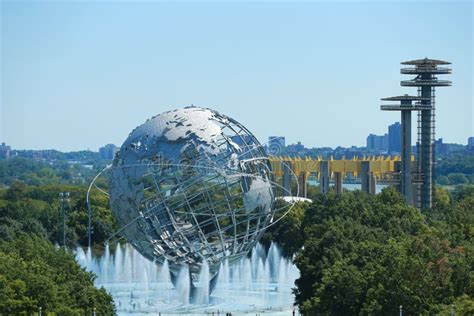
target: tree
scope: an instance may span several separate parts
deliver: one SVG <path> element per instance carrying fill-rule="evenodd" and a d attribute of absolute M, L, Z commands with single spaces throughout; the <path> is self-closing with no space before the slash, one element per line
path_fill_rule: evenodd
<path fill-rule="evenodd" d="M 266 231 L 261 240 L 262 243 L 268 247 L 270 246 L 270 242 L 276 242 L 281 248 L 283 255 L 291 259 L 295 253 L 300 250 L 304 242 L 302 232 L 302 223 L 305 209 L 309 204 L 305 202 L 299 202 L 292 206 L 284 201 L 279 200 L 274 207 L 280 211 L 275 216 L 274 221 L 279 221 L 274 225 L 270 226 Z M 283 218 L 280 217 L 286 214 Z"/>
<path fill-rule="evenodd" d="M 467 295 L 463 295 L 459 297 L 453 302 L 453 304 L 444 305 L 441 310 L 438 314 L 438 316 L 449 315 L 451 314 L 451 309 L 453 309 L 455 313 L 455 315 L 474 315 L 474 298 Z"/>
<path fill-rule="evenodd" d="M 115 309 L 111 296 L 103 289 L 96 289 L 93 285 L 94 276 L 82 269 L 75 260 L 73 255 L 61 249 L 57 249 L 43 238 L 31 236 L 21 233 L 12 241 L 0 241 L 0 314 L 34 314 L 40 305 L 45 313 L 53 313 L 67 315 L 83 315 L 91 312 L 94 306 L 97 310 L 98 315 L 114 315 Z"/>
<path fill-rule="evenodd" d="M 449 185 L 450 183 L 449 178 L 446 176 L 442 175 L 442 176 L 437 177 L 437 183 L 440 185 Z"/>
<path fill-rule="evenodd" d="M 88 240 L 87 236 L 88 212 L 85 199 L 87 186 L 56 185 L 32 186 L 16 181 L 7 189 L 0 189 L 0 235 L 12 233 L 12 229 L 2 219 L 8 218 L 8 221 L 13 221 L 18 224 L 16 230 L 44 236 L 54 243 L 62 242 L 62 216 L 58 196 L 60 192 L 70 192 L 70 202 L 67 206 L 67 240 L 69 245 L 73 246 L 80 245 L 87 246 Z M 117 225 L 109 207 L 107 198 L 101 193 L 94 191 L 91 195 L 93 217 L 94 233 L 92 243 L 101 245 L 110 235 L 115 230 Z"/>
<path fill-rule="evenodd" d="M 406 314 L 437 314 L 450 304 L 464 295 L 471 299 L 474 293 L 474 249 L 472 241 L 474 234 L 474 193 L 462 191 L 452 200 L 444 189 L 435 210 L 425 217 L 416 209 L 406 204 L 401 196 L 392 188 L 386 188 L 378 195 L 372 196 L 359 192 L 346 192 L 340 196 L 330 194 L 318 196 L 305 210 L 301 231 L 303 235 L 304 245 L 297 253 L 295 261 L 300 271 L 300 278 L 296 280 L 296 301 L 303 313 L 310 315 L 376 315 L 395 314 L 401 304 Z"/>
<path fill-rule="evenodd" d="M 461 173 L 466 175 L 470 174 L 474 174 L 474 155 L 464 154 L 456 154 L 444 158 L 437 162 L 436 167 L 436 174 L 441 175 L 447 175 L 451 173 Z"/>
<path fill-rule="evenodd" d="M 452 184 L 464 184 L 468 183 L 468 180 L 464 174 L 460 173 L 450 173 L 448 176 L 449 182 Z"/>

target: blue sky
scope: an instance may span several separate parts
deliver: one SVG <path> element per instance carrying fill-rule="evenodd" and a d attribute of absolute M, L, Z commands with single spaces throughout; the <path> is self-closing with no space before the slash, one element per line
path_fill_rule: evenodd
<path fill-rule="evenodd" d="M 388 2 L 228 2 L 189 3 L 105 1 L 56 2 L 1 1 L 1 90 L 0 139 L 17 148 L 76 150 L 88 148 L 94 150 L 107 143 L 121 144 L 132 129 L 150 117 L 164 111 L 192 104 L 213 108 L 243 123 L 263 142 L 271 135 L 285 135 L 288 142 L 300 141 L 309 146 L 364 145 L 368 133 L 383 134 L 389 124 L 399 119 L 398 113 L 379 111 L 380 98 L 406 93 L 415 94 L 416 89 L 400 87 L 400 62 L 425 56 L 452 61 L 453 74 L 446 77 L 453 81 L 453 87 L 437 89 L 437 136 L 448 142 L 466 143 L 469 136 L 473 136 L 473 2 L 440 2 L 418 1 Z"/>

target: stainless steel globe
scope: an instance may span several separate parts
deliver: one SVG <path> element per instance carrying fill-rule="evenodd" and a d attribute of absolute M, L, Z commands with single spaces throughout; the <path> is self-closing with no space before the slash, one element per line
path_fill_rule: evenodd
<path fill-rule="evenodd" d="M 188 264 L 192 275 L 197 274 L 204 259 L 208 263 L 212 274 L 217 273 L 220 263 L 226 258 L 231 262 L 244 256 L 257 242 L 274 215 L 273 205 L 274 197 L 271 181 L 272 175 L 268 158 L 263 148 L 252 134 L 240 123 L 213 110 L 196 107 L 188 107 L 163 113 L 148 120 L 131 132 L 113 161 L 110 182 L 110 202 L 113 213 L 121 227 L 121 233 L 140 253 L 151 260 L 162 262 L 167 259 L 171 268 L 176 274 L 182 265 Z"/>

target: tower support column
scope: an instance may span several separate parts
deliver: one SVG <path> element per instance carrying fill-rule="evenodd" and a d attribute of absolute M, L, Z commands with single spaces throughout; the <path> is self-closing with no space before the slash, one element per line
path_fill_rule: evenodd
<path fill-rule="evenodd" d="M 343 185 L 342 173 L 340 172 L 334 172 L 335 190 L 338 195 L 342 194 L 342 183 Z"/>
<path fill-rule="evenodd" d="M 360 172 L 361 180 L 361 191 L 368 193 L 370 192 L 371 183 L 370 172 L 370 162 L 368 161 L 362 161 L 361 164 L 361 174 Z"/>
<path fill-rule="evenodd" d="M 326 194 L 329 192 L 330 173 L 329 170 L 329 161 L 320 161 L 320 175 L 319 173 L 320 191 L 321 193 Z"/>
<path fill-rule="evenodd" d="M 423 180 L 421 191 L 421 209 L 431 209 L 432 207 L 433 175 L 432 165 L 433 157 L 433 153 L 432 149 L 433 144 L 432 129 L 432 109 L 421 110 L 421 150 L 420 154 L 421 172 Z M 421 89 L 421 96 L 430 100 L 423 100 L 422 103 L 431 107 L 431 86 L 423 86 Z"/>
<path fill-rule="evenodd" d="M 422 112 L 424 116 L 421 117 L 420 122 L 423 129 L 420 134 L 422 144 L 418 159 L 419 164 L 419 168 L 415 168 L 418 180 L 420 174 L 429 169 L 431 165 L 431 145 L 426 145 L 431 143 L 432 134 L 424 132 L 432 129 L 431 121 L 425 122 L 426 116 L 430 116 L 431 105 L 430 104 L 430 98 L 421 96 L 410 96 L 406 94 L 402 96 L 391 97 L 381 99 L 384 101 L 400 101 L 400 104 L 394 105 L 382 105 L 380 110 L 389 111 L 401 111 L 401 161 L 396 164 L 395 172 L 399 173 L 399 190 L 404 196 L 408 204 L 419 206 L 414 200 L 423 201 L 423 194 L 419 193 L 420 190 L 415 190 L 417 197 L 416 199 L 413 198 L 414 193 L 413 184 L 413 170 L 411 158 L 411 111 L 417 111 Z M 428 205 L 427 197 L 425 195 L 424 200 L 425 205 Z M 413 105 L 412 101 L 419 101 Z"/>
<path fill-rule="evenodd" d="M 292 172 L 291 171 L 292 165 L 290 161 L 282 161 L 283 177 L 282 176 L 283 188 L 283 196 L 292 196 L 291 187 L 291 176 Z"/>
<path fill-rule="evenodd" d="M 401 192 L 404 196 L 408 204 L 412 204 L 413 202 L 412 180 L 411 159 L 411 110 L 402 110 L 401 113 L 402 147 L 402 156 L 401 181 Z"/>
<path fill-rule="evenodd" d="M 307 196 L 307 179 L 306 174 L 305 172 L 301 172 L 298 178 L 298 183 L 299 189 L 298 196 L 301 197 L 306 198 Z"/>
<path fill-rule="evenodd" d="M 376 193 L 376 189 L 377 179 L 374 173 L 370 171 L 369 176 L 370 181 L 369 186 L 369 194 L 375 195 Z"/>

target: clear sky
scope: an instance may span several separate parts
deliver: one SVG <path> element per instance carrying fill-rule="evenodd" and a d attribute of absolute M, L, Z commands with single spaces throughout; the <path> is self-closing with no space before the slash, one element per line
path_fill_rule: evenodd
<path fill-rule="evenodd" d="M 130 131 L 150 117 L 164 111 L 192 104 L 213 108 L 243 123 L 264 143 L 269 135 L 285 135 L 288 143 L 299 141 L 310 147 L 364 145 L 368 133 L 383 134 L 390 123 L 399 120 L 398 113 L 379 111 L 380 98 L 407 93 L 416 94 L 416 88 L 400 88 L 402 76 L 399 71 L 401 61 L 426 57 L 452 61 L 453 74 L 445 77 L 453 81 L 453 87 L 437 89 L 437 136 L 448 142 L 466 143 L 469 136 L 473 136 L 473 2 L 440 2 L 418 1 L 388 2 L 228 2 L 188 3 L 105 1 L 62 2 L 1 1 L 1 90 L 0 139 L 16 148 L 75 150 L 88 148 L 94 150 L 107 143 L 121 145 Z"/>

